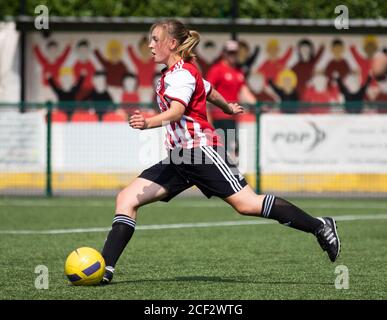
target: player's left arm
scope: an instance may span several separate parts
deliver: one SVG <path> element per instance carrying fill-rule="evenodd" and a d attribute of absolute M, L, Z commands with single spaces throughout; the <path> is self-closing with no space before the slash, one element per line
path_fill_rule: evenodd
<path fill-rule="evenodd" d="M 135 112 L 129 119 L 129 124 L 132 128 L 141 130 L 155 128 L 167 125 L 171 122 L 179 121 L 182 117 L 185 111 L 185 107 L 180 101 L 173 100 L 170 105 L 170 108 L 166 111 L 152 117 L 146 118 L 141 114 L 139 110 L 135 111 Z"/>
<path fill-rule="evenodd" d="M 235 114 L 243 113 L 244 112 L 244 108 L 238 104 L 236 103 L 228 103 L 225 99 L 216 89 L 212 88 L 211 89 L 211 90 L 207 96 L 207 101 L 218 107 L 223 110 L 224 113 L 232 115 Z"/>

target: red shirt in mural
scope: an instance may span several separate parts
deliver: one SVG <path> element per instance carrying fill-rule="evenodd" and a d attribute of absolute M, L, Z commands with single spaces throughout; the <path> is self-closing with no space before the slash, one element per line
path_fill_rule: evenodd
<path fill-rule="evenodd" d="M 156 72 L 156 65 L 153 58 L 151 57 L 146 61 L 145 61 L 137 56 L 134 50 L 130 45 L 128 48 L 128 52 L 129 56 L 135 65 L 137 69 L 137 73 L 138 85 L 140 86 L 149 87 L 153 87 L 153 79 Z"/>
<path fill-rule="evenodd" d="M 70 53 L 71 47 L 67 46 L 63 52 L 57 58 L 53 63 L 49 62 L 47 58 L 44 56 L 39 47 L 35 45 L 33 49 L 36 56 L 42 68 L 42 82 L 45 86 L 49 85 L 48 80 L 48 74 L 52 78 L 55 83 L 59 85 L 60 84 L 59 79 L 59 71 L 61 67 Z"/>
<path fill-rule="evenodd" d="M 104 58 L 101 54 L 97 48 L 94 52 L 95 52 L 96 56 L 101 64 L 102 64 L 105 70 L 106 74 L 106 80 L 108 85 L 111 86 L 118 87 L 122 87 L 122 81 L 125 74 L 129 72 L 125 64 L 121 61 L 120 61 L 114 63 Z"/>
<path fill-rule="evenodd" d="M 292 70 L 296 73 L 297 77 L 297 90 L 299 95 L 302 95 L 305 89 L 305 87 L 308 81 L 312 78 L 315 67 L 324 51 L 324 47 L 322 46 L 321 46 L 316 54 L 308 61 L 300 61 L 295 64 L 292 68 Z"/>
<path fill-rule="evenodd" d="M 283 70 L 286 66 L 287 63 L 291 56 L 292 52 L 292 48 L 289 48 L 281 58 L 274 60 L 267 60 L 258 68 L 258 72 L 262 73 L 264 75 L 266 82 L 267 83 L 269 79 L 271 79 L 275 82 L 276 79 L 279 72 Z"/>

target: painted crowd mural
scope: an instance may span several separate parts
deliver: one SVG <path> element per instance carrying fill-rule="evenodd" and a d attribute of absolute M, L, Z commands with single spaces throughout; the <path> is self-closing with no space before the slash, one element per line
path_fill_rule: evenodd
<path fill-rule="evenodd" d="M 239 34 L 235 67 L 238 74 L 218 66 L 228 62 L 224 54 L 225 44 L 229 38 L 229 34 L 204 34 L 196 51 L 197 57 L 195 62 L 206 79 L 216 81 L 217 77 L 223 77 L 224 85 L 240 83 L 235 100 L 247 103 L 264 102 L 282 102 L 279 112 L 294 113 L 298 112 L 295 102 L 311 102 L 319 104 L 303 111 L 323 113 L 330 112 L 326 105 L 354 101 L 343 110 L 349 113 L 362 113 L 365 102 L 387 101 L 387 81 L 376 81 L 370 75 L 370 62 L 375 53 L 387 47 L 387 36 L 365 35 L 347 36 L 327 35 Z M 40 34 L 32 33 L 28 35 L 28 49 L 31 53 L 27 60 L 27 100 L 36 102 L 87 101 L 93 102 L 100 101 L 122 104 L 150 103 L 155 100 L 154 88 L 160 76 L 162 67 L 154 63 L 148 47 L 148 37 L 146 33 L 61 33 L 52 33 L 47 39 Z"/>

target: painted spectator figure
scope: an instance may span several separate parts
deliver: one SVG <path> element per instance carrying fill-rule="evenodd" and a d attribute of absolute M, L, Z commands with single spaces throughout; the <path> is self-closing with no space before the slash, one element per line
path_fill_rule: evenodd
<path fill-rule="evenodd" d="M 255 46 L 254 50 L 251 54 L 250 52 L 250 48 L 247 42 L 243 40 L 239 40 L 238 60 L 238 64 L 239 66 L 242 70 L 246 79 L 250 75 L 251 69 L 251 68 L 254 63 L 255 62 L 260 50 L 259 46 Z"/>
<path fill-rule="evenodd" d="M 362 86 L 358 74 L 348 74 L 343 82 L 339 76 L 336 80 L 340 91 L 343 95 L 345 100 L 345 111 L 348 113 L 361 113 L 363 108 L 363 101 L 366 95 L 367 88 L 370 84 L 372 79 L 370 75 L 368 77 L 366 81 Z"/>
<path fill-rule="evenodd" d="M 137 69 L 138 85 L 140 87 L 153 87 L 153 77 L 156 70 L 156 65 L 149 49 L 148 44 L 148 38 L 145 36 L 140 39 L 138 46 L 138 52 L 136 52 L 134 48 L 130 45 L 128 47 L 128 53 L 130 58 L 133 62 Z"/>
<path fill-rule="evenodd" d="M 128 45 L 128 54 L 131 60 L 134 64 L 137 70 L 136 74 L 137 74 L 138 87 L 137 88 L 140 99 L 143 102 L 150 102 L 152 98 L 154 92 L 153 83 L 153 77 L 156 71 L 156 65 L 153 58 L 150 50 L 148 46 L 149 42 L 148 38 L 145 36 L 140 39 L 138 43 L 138 48 L 137 52 L 132 46 Z"/>
<path fill-rule="evenodd" d="M 325 70 L 325 74 L 328 78 L 328 85 L 330 86 L 334 85 L 334 73 L 338 73 L 340 78 L 344 78 L 351 72 L 350 67 L 348 63 L 344 57 L 344 53 L 345 49 L 343 41 L 340 39 L 333 39 L 331 46 L 331 52 L 333 57 L 327 65 Z"/>
<path fill-rule="evenodd" d="M 77 57 L 77 59 L 73 67 L 75 77 L 77 82 L 80 77 L 82 72 L 85 77 L 80 90 L 77 97 L 77 100 L 81 100 L 85 97 L 92 91 L 93 87 L 93 78 L 95 71 L 95 67 L 91 59 L 91 53 L 90 46 L 88 40 L 84 39 L 77 43 L 75 52 Z"/>
<path fill-rule="evenodd" d="M 275 100 L 272 94 L 267 90 L 264 77 L 261 73 L 257 72 L 253 73 L 248 77 L 247 82 L 249 88 L 258 102 L 271 102 L 275 101 Z"/>
<path fill-rule="evenodd" d="M 140 102 L 139 96 L 137 91 L 138 85 L 138 78 L 133 74 L 129 73 L 125 75 L 124 74 L 123 83 L 123 91 L 121 101 L 123 104 L 128 103 L 136 103 Z"/>
<path fill-rule="evenodd" d="M 71 121 L 72 114 L 74 113 L 75 107 L 74 101 L 75 101 L 86 75 L 85 71 L 81 71 L 81 73 L 77 81 L 74 76 L 73 69 L 69 67 L 62 67 L 60 70 L 60 86 L 54 81 L 50 74 L 47 74 L 47 80 L 49 84 L 57 95 L 59 102 L 67 102 L 69 103 L 58 104 L 60 105 L 59 109 L 63 110 L 67 116 L 67 121 Z"/>
<path fill-rule="evenodd" d="M 315 67 L 318 62 L 324 51 L 324 47 L 325 46 L 321 45 L 318 50 L 315 54 L 315 49 L 313 44 L 314 43 L 307 39 L 303 39 L 298 42 L 297 48 L 298 54 L 298 62 L 291 68 L 295 73 L 297 77 L 297 87 L 298 95 L 302 96 L 303 93 L 308 82 L 313 76 L 315 69 Z"/>
<path fill-rule="evenodd" d="M 371 72 L 377 81 L 384 81 L 387 77 L 387 47 L 385 48 L 384 48 L 382 52 L 376 52 L 372 60 L 371 67 Z"/>
<path fill-rule="evenodd" d="M 71 49 L 71 45 L 67 45 L 64 50 L 60 53 L 58 47 L 58 43 L 54 40 L 49 40 L 46 44 L 46 49 L 44 54 L 38 45 L 34 45 L 33 50 L 36 57 L 41 67 L 42 81 L 41 79 L 43 85 L 40 94 L 41 98 L 39 99 L 42 101 L 56 101 L 56 96 L 54 92 L 48 82 L 48 75 L 50 76 L 57 86 L 60 86 L 59 71 L 62 66 L 69 55 Z"/>
<path fill-rule="evenodd" d="M 330 104 L 333 103 L 338 102 L 338 97 L 337 90 L 332 90 L 332 88 L 328 86 L 328 79 L 325 75 L 317 72 L 311 80 L 311 85 L 307 86 L 301 99 L 302 101 L 311 103 L 311 104 L 315 103 L 319 105 L 303 108 L 302 112 L 313 113 L 329 113 L 331 108 L 330 109 Z"/>
<path fill-rule="evenodd" d="M 387 48 L 384 48 L 382 52 L 377 52 L 374 56 L 371 65 L 371 73 L 375 78 L 378 82 L 378 86 L 376 87 L 377 91 L 375 95 L 374 101 L 378 102 L 377 109 L 378 113 L 387 113 Z"/>
<path fill-rule="evenodd" d="M 94 52 L 98 60 L 103 67 L 106 74 L 106 81 L 110 94 L 115 101 L 119 102 L 121 97 L 122 91 L 122 83 L 124 75 L 129 72 L 126 65 L 122 60 L 124 48 L 121 42 L 117 40 L 110 40 L 106 46 L 106 56 L 103 56 L 98 49 L 95 49 Z"/>
<path fill-rule="evenodd" d="M 112 105 L 108 102 L 112 102 L 112 99 L 107 89 L 107 85 L 106 74 L 104 71 L 96 71 L 93 78 L 93 90 L 89 94 L 89 95 L 84 98 L 85 101 L 89 101 L 96 102 L 93 106 L 95 110 L 98 117 L 99 121 L 102 121 L 103 116 L 108 110 Z"/>
<path fill-rule="evenodd" d="M 46 55 L 44 55 L 39 47 L 36 44 L 33 49 L 36 56 L 42 68 L 42 82 L 46 87 L 48 84 L 48 73 L 55 83 L 59 85 L 59 71 L 69 54 L 71 49 L 71 45 L 67 45 L 65 49 L 59 54 L 58 47 L 58 43 L 54 40 L 49 40 L 46 45 Z"/>
<path fill-rule="evenodd" d="M 244 101 L 248 103 L 255 104 L 256 100 L 253 94 L 246 84 L 244 75 L 242 71 L 238 66 L 238 54 L 239 46 L 238 41 L 230 40 L 225 43 L 223 57 L 220 61 L 212 66 L 208 72 L 207 79 L 220 94 L 224 96 L 227 101 L 234 102 Z M 233 160 L 236 160 L 238 153 L 238 146 L 237 127 L 235 117 L 226 114 L 219 108 L 213 108 L 211 111 L 211 116 L 215 129 L 219 129 L 223 130 L 226 148 Z M 234 130 L 235 134 L 235 139 L 227 139 L 227 130 Z"/>
<path fill-rule="evenodd" d="M 372 60 L 375 54 L 378 50 L 378 42 L 376 36 L 368 36 L 364 38 L 363 45 L 363 49 L 365 56 L 362 55 L 354 45 L 351 45 L 350 50 L 360 69 L 361 73 L 361 82 L 362 86 L 368 79 L 371 66 Z"/>
<path fill-rule="evenodd" d="M 267 84 L 269 79 L 276 81 L 277 76 L 279 72 L 286 68 L 287 63 L 291 56 L 292 52 L 292 47 L 289 47 L 283 55 L 279 57 L 280 48 L 279 47 L 279 43 L 277 39 L 273 39 L 267 42 L 266 51 L 268 58 L 266 61 L 261 64 L 257 71 L 262 73 L 264 76 Z"/>
<path fill-rule="evenodd" d="M 269 78 L 269 84 L 280 99 L 281 101 L 280 109 L 282 113 L 297 113 L 298 109 L 298 105 L 297 100 L 298 102 L 297 83 L 297 77 L 294 71 L 289 69 L 285 69 L 279 73 L 278 78 L 278 86 Z"/>

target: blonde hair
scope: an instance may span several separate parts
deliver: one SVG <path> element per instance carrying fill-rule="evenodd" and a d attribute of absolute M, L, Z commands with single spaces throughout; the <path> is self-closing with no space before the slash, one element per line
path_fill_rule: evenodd
<path fill-rule="evenodd" d="M 66 75 L 73 76 L 74 74 L 73 69 L 72 67 L 68 67 L 64 66 L 65 67 L 61 67 L 59 71 L 59 76 L 68 76 Z"/>
<path fill-rule="evenodd" d="M 370 35 L 366 36 L 363 40 L 363 45 L 365 46 L 369 44 L 372 44 L 376 46 L 378 45 L 378 41 L 376 37 L 376 36 L 373 35 Z"/>
<path fill-rule="evenodd" d="M 284 69 L 278 74 L 277 78 L 277 82 L 278 86 L 282 87 L 284 82 L 285 78 L 289 78 L 291 81 L 292 86 L 295 87 L 297 86 L 297 76 L 295 72 L 293 70 L 289 69 Z"/>
<path fill-rule="evenodd" d="M 279 43 L 278 39 L 270 39 L 269 41 L 268 39 L 267 45 L 267 49 L 270 49 L 279 47 Z"/>
<path fill-rule="evenodd" d="M 118 52 L 118 56 L 121 57 L 123 53 L 123 47 L 122 43 L 118 40 L 113 39 L 108 42 L 106 46 L 106 56 L 110 59 L 112 58 L 112 54 L 111 51 L 113 50 L 117 50 Z"/>
<path fill-rule="evenodd" d="M 200 37 L 199 33 L 193 30 L 189 30 L 183 23 L 175 19 L 166 19 L 153 24 L 150 30 L 150 34 L 157 27 L 162 27 L 168 34 L 172 38 L 176 39 L 178 43 L 178 47 L 176 48 L 176 52 L 181 58 L 185 60 L 189 60 L 195 57 L 194 50 L 200 41 Z"/>

